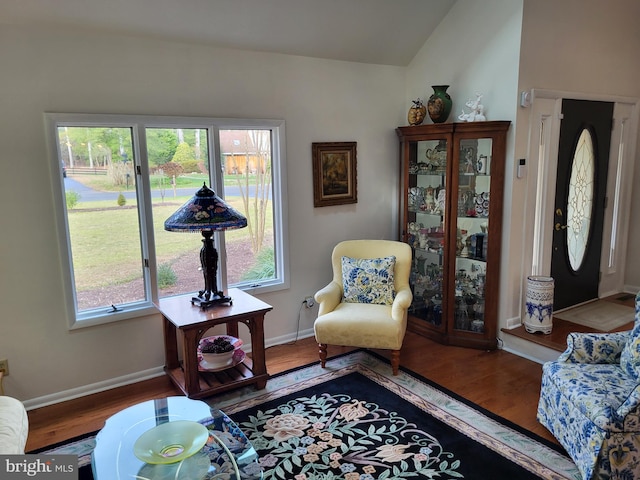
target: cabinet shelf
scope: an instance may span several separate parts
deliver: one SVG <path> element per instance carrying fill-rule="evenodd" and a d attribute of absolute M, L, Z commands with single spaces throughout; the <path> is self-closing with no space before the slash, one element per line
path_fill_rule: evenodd
<path fill-rule="evenodd" d="M 414 258 L 410 281 L 414 299 L 408 314 L 408 329 L 442 343 L 486 349 L 497 348 L 497 311 L 499 292 L 500 251 L 506 136 L 510 124 L 507 120 L 486 122 L 438 124 L 396 128 L 400 143 L 400 238 L 412 247 Z"/>
<path fill-rule="evenodd" d="M 459 175 L 465 177 L 490 177 L 490 175 L 485 173 L 470 173 L 464 172 L 459 174 Z"/>
<path fill-rule="evenodd" d="M 420 210 L 410 209 L 409 212 L 412 213 L 428 216 L 441 218 L 444 214 L 444 212 L 431 212 L 423 210 Z"/>
<path fill-rule="evenodd" d="M 424 176 L 441 177 L 445 176 L 446 172 L 446 171 L 442 170 L 444 171 L 417 171 L 412 173 L 410 172 L 412 174 L 420 176 Z"/>
<path fill-rule="evenodd" d="M 481 257 L 468 256 L 456 255 L 456 258 L 462 260 L 472 260 L 470 261 L 485 263 L 486 265 L 486 259 Z"/>

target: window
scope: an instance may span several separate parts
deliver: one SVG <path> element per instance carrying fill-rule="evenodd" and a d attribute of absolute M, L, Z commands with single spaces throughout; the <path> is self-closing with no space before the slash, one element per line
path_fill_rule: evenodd
<path fill-rule="evenodd" d="M 567 248 L 570 265 L 574 272 L 580 268 L 585 258 L 586 249 L 590 234 L 592 219 L 592 212 L 595 184 L 595 160 L 593 142 L 591 132 L 587 129 L 583 129 L 578 140 L 572 161 L 567 202 Z"/>
<path fill-rule="evenodd" d="M 196 292 L 205 286 L 199 259 L 202 235 L 164 231 L 164 221 L 194 194 L 205 183 L 248 218 L 248 228 L 215 234 L 214 241 L 219 253 L 218 284 L 261 292 L 288 287 L 288 262 L 285 245 L 286 217 L 285 196 L 284 123 L 272 120 L 237 120 L 202 118 L 67 114 L 48 114 L 47 119 L 53 154 L 52 159 L 59 181 L 55 182 L 54 192 L 62 213 L 58 222 L 63 256 L 67 302 L 74 315 L 72 326 L 82 326 L 147 314 L 153 311 L 153 302 L 162 297 Z"/>

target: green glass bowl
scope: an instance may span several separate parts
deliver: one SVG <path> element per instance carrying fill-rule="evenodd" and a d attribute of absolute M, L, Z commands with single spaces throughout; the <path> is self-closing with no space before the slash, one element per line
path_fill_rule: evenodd
<path fill-rule="evenodd" d="M 142 434 L 136 441 L 133 448 L 135 456 L 142 461 L 151 464 L 168 464 L 178 462 L 195 454 L 204 446 L 209 436 L 208 429 L 200 423 L 192 421 L 175 421 L 159 425 Z"/>

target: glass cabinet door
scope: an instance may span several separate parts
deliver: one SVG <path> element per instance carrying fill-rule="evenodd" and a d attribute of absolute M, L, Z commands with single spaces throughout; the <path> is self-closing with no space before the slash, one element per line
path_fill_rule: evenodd
<path fill-rule="evenodd" d="M 482 334 L 485 330 L 484 316 L 485 308 L 485 295 L 490 197 L 492 141 L 491 137 L 478 139 L 461 139 L 457 172 L 458 181 L 456 226 L 454 316 L 454 329 Z"/>
<path fill-rule="evenodd" d="M 443 279 L 445 244 L 446 178 L 447 162 L 447 139 L 418 141 L 411 144 L 409 167 L 408 197 L 407 201 L 408 211 L 407 242 L 412 246 L 414 258 L 410 281 L 413 291 L 413 301 L 410 311 L 412 315 L 436 327 L 442 327 L 446 319 L 443 319 Z"/>

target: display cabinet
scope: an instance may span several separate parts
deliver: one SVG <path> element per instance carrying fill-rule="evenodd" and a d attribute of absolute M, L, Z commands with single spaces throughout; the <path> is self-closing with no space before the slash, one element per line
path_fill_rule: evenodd
<path fill-rule="evenodd" d="M 414 298 L 408 316 L 408 329 L 443 343 L 491 350 L 497 346 L 497 324 L 506 137 L 510 122 L 506 121 L 467 122 L 401 127 L 396 129 L 400 142 L 400 238 L 413 248 L 413 262 L 410 281 Z"/>

